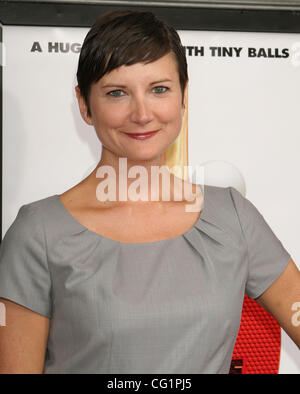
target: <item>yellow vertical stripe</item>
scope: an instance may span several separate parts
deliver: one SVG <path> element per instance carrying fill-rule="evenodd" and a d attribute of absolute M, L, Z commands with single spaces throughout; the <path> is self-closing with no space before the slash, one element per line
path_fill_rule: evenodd
<path fill-rule="evenodd" d="M 174 174 L 178 177 L 188 181 L 189 180 L 188 171 L 184 172 L 184 167 L 188 165 L 188 89 L 186 89 L 185 95 L 186 103 L 181 130 L 177 138 L 174 142 L 166 151 L 164 155 L 165 163 L 170 169 L 174 166 L 179 166 L 179 172 L 174 170 Z"/>

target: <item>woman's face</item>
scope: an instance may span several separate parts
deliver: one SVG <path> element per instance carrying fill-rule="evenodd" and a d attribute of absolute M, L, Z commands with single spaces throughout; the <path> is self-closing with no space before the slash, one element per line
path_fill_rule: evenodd
<path fill-rule="evenodd" d="M 76 86 L 76 92 L 82 116 L 87 123 L 94 126 L 103 148 L 109 150 L 112 154 L 135 161 L 150 160 L 158 157 L 176 140 L 181 128 L 185 102 L 182 102 L 182 94 L 176 62 L 173 54 L 169 53 L 158 60 L 149 64 L 139 63 L 129 66 L 122 66 L 106 74 L 95 84 L 91 88 L 90 101 L 91 117 L 87 116 L 86 106 Z M 150 138 L 144 139 L 133 139 L 126 134 L 140 134 L 158 130 L 158 132 Z"/>

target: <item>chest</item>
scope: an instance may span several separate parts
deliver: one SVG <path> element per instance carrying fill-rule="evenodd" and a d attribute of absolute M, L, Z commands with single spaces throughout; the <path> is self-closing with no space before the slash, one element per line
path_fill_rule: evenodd
<path fill-rule="evenodd" d="M 155 207 L 134 207 L 94 210 L 96 209 L 77 209 L 73 210 L 72 215 L 82 224 L 90 230 L 103 236 L 120 242 L 135 243 L 154 242 L 180 236 L 192 228 L 200 216 L 200 212 L 187 212 L 185 204 L 166 204 L 166 206 L 157 208 Z"/>
<path fill-rule="evenodd" d="M 87 369 L 105 373 L 143 373 L 148 372 L 153 373 L 215 371 L 217 367 L 210 362 L 217 356 L 223 366 L 225 354 L 229 353 L 239 326 L 243 295 L 244 266 L 238 255 L 228 258 L 228 250 L 224 249 L 212 242 L 204 244 L 199 237 L 193 247 L 185 237 L 152 245 L 123 245 L 101 240 L 83 231 L 78 237 L 72 237 L 60 240 L 55 247 L 55 252 L 50 257 L 53 280 L 53 298 L 54 310 L 50 343 L 64 343 L 64 352 L 68 345 L 71 354 L 88 354 Z M 67 247 L 70 252 L 66 259 L 66 251 Z"/>

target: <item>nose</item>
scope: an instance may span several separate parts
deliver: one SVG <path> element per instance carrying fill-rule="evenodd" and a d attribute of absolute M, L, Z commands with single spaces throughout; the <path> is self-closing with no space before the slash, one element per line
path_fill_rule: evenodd
<path fill-rule="evenodd" d="M 151 109 L 151 105 L 149 101 L 146 97 L 137 97 L 132 100 L 131 117 L 132 122 L 140 124 L 140 125 L 144 125 L 152 121 L 153 117 L 152 111 Z"/>

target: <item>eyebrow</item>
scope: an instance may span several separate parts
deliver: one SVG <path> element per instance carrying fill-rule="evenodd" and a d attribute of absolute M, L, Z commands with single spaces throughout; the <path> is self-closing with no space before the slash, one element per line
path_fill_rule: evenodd
<path fill-rule="evenodd" d="M 126 86 L 124 85 L 119 84 L 115 83 L 117 84 L 106 84 L 101 87 L 104 88 L 109 88 L 113 87 L 126 88 Z M 165 79 L 156 81 L 150 83 L 150 85 L 153 85 L 159 83 L 168 82 L 172 82 L 172 80 L 170 79 Z"/>
<path fill-rule="evenodd" d="M 172 80 L 170 79 L 162 79 L 164 80 L 160 80 L 152 82 L 151 85 L 154 84 L 165 82 L 172 82 Z"/>

